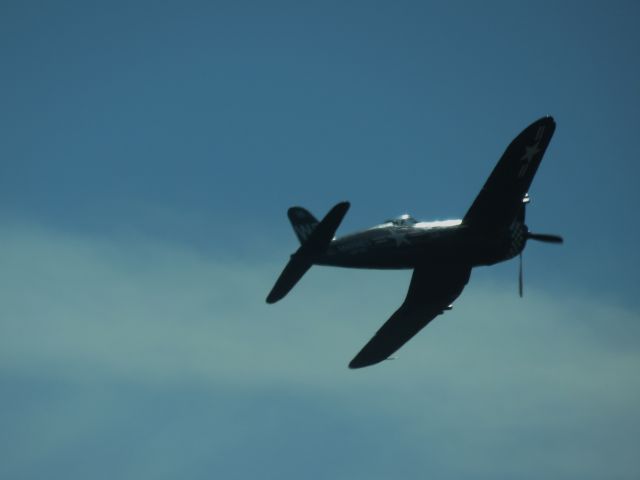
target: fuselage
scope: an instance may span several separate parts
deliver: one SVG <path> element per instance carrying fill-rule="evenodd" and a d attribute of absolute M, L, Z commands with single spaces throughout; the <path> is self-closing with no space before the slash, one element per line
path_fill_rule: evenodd
<path fill-rule="evenodd" d="M 353 268 L 390 269 L 409 269 L 420 265 L 462 263 L 473 266 L 490 265 L 516 256 L 524 247 L 524 224 L 514 222 L 509 228 L 488 230 L 464 224 L 461 220 L 450 220 L 430 222 L 418 222 L 407 215 L 398 218 L 373 227 L 369 229 L 333 239 L 323 255 L 314 260 L 314 264 Z"/>

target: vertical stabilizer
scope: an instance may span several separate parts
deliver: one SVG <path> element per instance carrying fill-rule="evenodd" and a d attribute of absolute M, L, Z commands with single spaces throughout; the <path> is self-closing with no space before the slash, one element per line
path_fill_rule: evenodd
<path fill-rule="evenodd" d="M 300 244 L 304 244 L 318 224 L 318 220 L 307 210 L 301 207 L 291 207 L 288 211 L 288 217 L 297 236 Z"/>

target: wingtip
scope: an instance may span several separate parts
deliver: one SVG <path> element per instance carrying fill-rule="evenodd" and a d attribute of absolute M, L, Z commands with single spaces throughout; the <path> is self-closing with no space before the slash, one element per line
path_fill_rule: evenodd
<path fill-rule="evenodd" d="M 269 294 L 266 298 L 266 303 L 269 304 L 273 304 L 277 302 L 282 299 L 285 295 L 284 295 L 279 291 L 274 288 Z"/>
<path fill-rule="evenodd" d="M 556 123 L 554 117 L 551 115 L 546 115 L 539 118 L 532 123 L 532 125 L 535 125 L 544 123 L 551 124 L 555 126 Z"/>
<path fill-rule="evenodd" d="M 367 365 L 362 365 L 357 363 L 353 361 L 352 361 L 348 364 L 348 368 L 351 369 L 357 369 L 362 368 Z"/>
<path fill-rule="evenodd" d="M 348 365 L 349 369 L 357 369 L 362 368 L 368 366 L 368 363 L 364 362 L 363 361 L 361 357 L 360 359 L 360 355 L 355 355 L 357 356 L 353 358 Z"/>
<path fill-rule="evenodd" d="M 270 292 L 266 298 L 266 303 L 269 304 L 274 304 L 285 296 L 280 292 L 274 287 L 271 292 Z"/>
<path fill-rule="evenodd" d="M 348 365 L 349 369 L 358 369 L 374 365 L 383 361 L 385 358 L 378 359 L 368 358 L 362 358 L 358 355 Z"/>
<path fill-rule="evenodd" d="M 555 129 L 556 123 L 556 122 L 553 116 L 551 115 L 547 115 L 538 120 L 542 123 L 546 123 L 554 127 Z"/>

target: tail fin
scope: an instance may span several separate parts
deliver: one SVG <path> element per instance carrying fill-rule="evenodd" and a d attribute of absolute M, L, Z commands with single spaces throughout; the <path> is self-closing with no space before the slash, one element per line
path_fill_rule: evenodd
<path fill-rule="evenodd" d="M 324 252 L 330 243 L 338 227 L 345 215 L 350 205 L 348 202 L 341 202 L 333 207 L 322 220 L 314 226 L 308 235 L 303 236 L 298 232 L 294 218 L 296 212 L 301 212 L 305 219 L 311 218 L 315 220 L 313 216 L 305 210 L 299 207 L 289 208 L 289 217 L 299 238 L 303 242 L 299 249 L 293 254 L 266 299 L 267 303 L 274 303 L 284 297 L 296 284 L 313 264 L 315 259 Z"/>
<path fill-rule="evenodd" d="M 315 228 L 318 224 L 318 220 L 308 211 L 301 207 L 291 207 L 288 211 L 288 217 L 297 236 L 301 244 L 304 244 Z"/>

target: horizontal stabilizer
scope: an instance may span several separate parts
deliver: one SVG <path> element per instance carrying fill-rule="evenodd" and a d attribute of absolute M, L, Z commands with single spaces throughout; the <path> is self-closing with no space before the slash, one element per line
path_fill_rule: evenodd
<path fill-rule="evenodd" d="M 309 236 L 307 240 L 300 248 L 297 253 L 312 256 L 315 254 L 323 253 L 333 238 L 338 227 L 348 210 L 350 206 L 349 202 L 341 202 L 334 206 L 326 215 Z"/>
<path fill-rule="evenodd" d="M 322 220 L 314 227 L 298 250 L 292 255 L 290 260 L 280 275 L 276 283 L 267 297 L 267 303 L 275 303 L 286 295 L 295 285 L 312 265 L 315 259 L 325 251 L 333 238 L 336 230 L 344 217 L 350 206 L 349 202 L 341 202 L 333 207 Z M 290 209 L 290 219 L 292 217 Z"/>
<path fill-rule="evenodd" d="M 311 266 L 311 262 L 305 260 L 294 254 L 282 272 L 268 296 L 266 302 L 271 304 L 276 302 L 285 296 L 295 285 L 302 277 Z"/>

